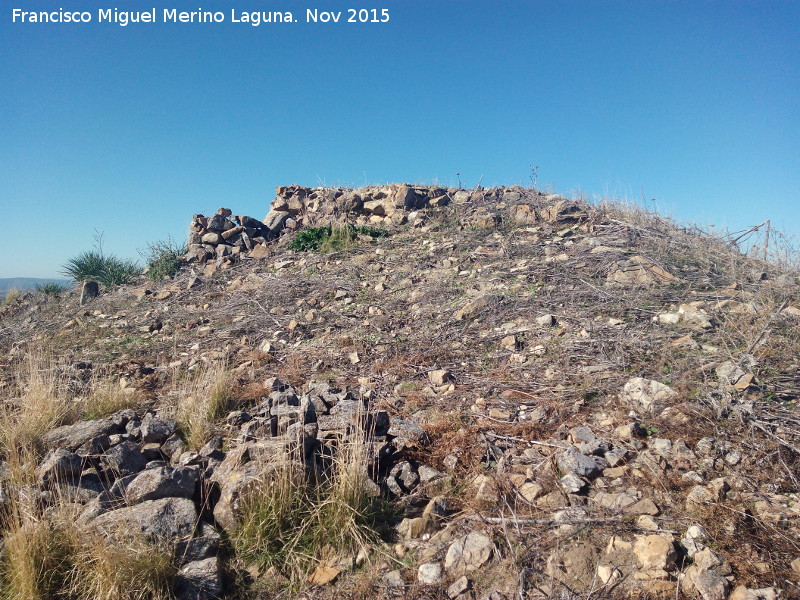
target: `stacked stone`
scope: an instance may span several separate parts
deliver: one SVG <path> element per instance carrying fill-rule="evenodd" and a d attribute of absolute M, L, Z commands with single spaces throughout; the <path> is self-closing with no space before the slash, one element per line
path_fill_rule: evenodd
<path fill-rule="evenodd" d="M 360 225 L 401 225 L 411 220 L 415 211 L 454 204 L 475 205 L 474 224 L 478 226 L 495 226 L 500 223 L 499 209 L 507 207 L 515 220 L 530 222 L 540 220 L 552 222 L 570 222 L 582 219 L 585 213 L 579 205 L 555 194 L 547 195 L 519 186 L 466 190 L 436 186 L 414 186 L 406 184 L 391 184 L 383 186 L 370 186 L 358 189 L 336 188 L 311 188 L 293 185 L 276 188 L 276 197 L 264 222 L 274 230 L 280 231 L 285 223 L 294 223 L 298 226 L 324 225 L 343 220 Z"/>
<path fill-rule="evenodd" d="M 278 232 L 265 223 L 249 216 L 233 216 L 230 208 L 219 208 L 216 214 L 207 217 L 201 214 L 193 215 L 188 242 L 189 258 L 203 262 L 214 259 L 220 259 L 224 262 L 233 262 L 241 253 L 251 253 L 259 247 L 265 248 L 267 241 L 276 237 Z M 286 223 L 281 223 L 282 229 Z"/>
<path fill-rule="evenodd" d="M 464 225 L 480 227 L 497 227 L 505 217 L 524 223 L 546 222 L 566 224 L 578 222 L 586 216 L 584 207 L 554 194 L 547 195 L 519 186 L 465 190 L 435 186 L 414 186 L 407 184 L 392 184 L 383 186 L 370 186 L 357 189 L 320 187 L 312 188 L 297 185 L 277 187 L 270 211 L 262 221 L 246 216 L 232 216 L 231 209 L 221 208 L 212 216 L 194 215 L 189 234 L 189 259 L 201 262 L 215 261 L 215 266 L 223 268 L 245 255 L 260 259 L 268 255 L 267 243 L 284 233 L 303 227 L 329 225 L 340 221 L 359 225 L 396 226 L 416 221 L 420 210 L 446 206 L 451 203 L 465 205 L 465 209 L 460 217 Z"/>

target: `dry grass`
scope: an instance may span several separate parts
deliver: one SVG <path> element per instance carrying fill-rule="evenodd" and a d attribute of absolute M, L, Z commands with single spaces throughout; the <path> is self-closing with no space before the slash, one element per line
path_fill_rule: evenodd
<path fill-rule="evenodd" d="M 177 407 L 177 417 L 188 444 L 192 449 L 198 449 L 206 443 L 214 432 L 215 423 L 230 410 L 233 401 L 232 390 L 233 377 L 223 362 L 214 362 L 202 366 L 193 373 L 178 392 L 180 396 Z"/>
<path fill-rule="evenodd" d="M 45 354 L 33 351 L 27 356 L 15 386 L 20 395 L 18 399 L 6 401 L 0 409 L 0 453 L 9 461 L 15 460 L 14 455 L 35 454 L 40 451 L 41 436 L 50 429 L 68 422 L 75 418 L 75 413 L 71 398 L 64 385 L 64 379 L 60 374 L 53 359 Z"/>
<path fill-rule="evenodd" d="M 176 570 L 172 556 L 168 549 L 155 547 L 136 537 L 112 544 L 98 533 L 76 526 L 74 508 L 63 498 L 58 498 L 53 506 L 45 510 L 29 499 L 17 497 L 12 503 L 6 514 L 3 536 L 5 547 L 0 564 L 0 597 L 6 600 L 50 600 L 56 598 L 68 598 L 72 600 L 164 600 L 172 597 L 171 582 Z"/>
<path fill-rule="evenodd" d="M 69 521 L 58 521 L 46 518 L 26 502 L 12 504 L 3 533 L 5 545 L 0 564 L 0 577 L 2 596 L 5 600 L 49 600 L 56 597 L 59 591 L 66 588 L 69 578 L 72 563 L 71 556 L 72 549 L 70 536 L 65 532 L 64 527 Z"/>
<path fill-rule="evenodd" d="M 231 540 L 238 559 L 263 569 L 272 567 L 285 577 L 293 589 L 301 588 L 309 574 L 317 565 L 334 565 L 351 561 L 379 538 L 373 526 L 377 502 L 368 496 L 364 487 L 370 446 L 362 429 L 338 444 L 330 467 L 319 480 L 306 471 L 299 451 L 271 465 L 260 482 L 245 500 L 241 527 L 233 533 Z"/>
<path fill-rule="evenodd" d="M 97 534 L 83 534 L 80 540 L 80 546 L 73 556 L 74 563 L 69 586 L 70 595 L 79 600 L 166 600 L 173 597 L 171 590 L 171 581 L 177 571 L 169 548 L 160 548 L 139 539 L 130 539 L 123 542 L 111 543 Z"/>
<path fill-rule="evenodd" d="M 124 389 L 114 383 L 110 377 L 95 374 L 91 383 L 90 393 L 81 403 L 81 417 L 87 419 L 94 419 L 109 415 L 122 410 L 139 406 L 141 402 L 141 397 L 135 390 L 130 388 Z"/>
<path fill-rule="evenodd" d="M 2 304 L 7 305 L 11 305 L 15 303 L 21 299 L 23 295 L 22 291 L 16 288 L 11 288 L 6 291 Z"/>

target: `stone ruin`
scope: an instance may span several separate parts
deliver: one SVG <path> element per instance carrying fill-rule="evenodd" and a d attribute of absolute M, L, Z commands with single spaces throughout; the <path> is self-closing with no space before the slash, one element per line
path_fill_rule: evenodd
<path fill-rule="evenodd" d="M 529 223 L 546 222 L 563 224 L 576 222 L 586 217 L 586 207 L 555 194 L 546 194 L 518 186 L 467 190 L 434 186 L 418 186 L 406 184 L 392 184 L 383 186 L 370 186 L 357 189 L 320 187 L 312 188 L 296 185 L 278 187 L 269 212 L 262 221 L 245 215 L 233 215 L 229 208 L 221 208 L 212 216 L 194 215 L 190 228 L 188 243 L 190 261 L 214 264 L 214 269 L 229 266 L 242 257 L 263 258 L 270 254 L 269 244 L 279 239 L 284 233 L 293 232 L 303 227 L 323 226 L 342 222 L 391 228 L 408 224 L 421 224 L 427 211 L 452 204 L 464 206 L 464 225 L 480 227 L 496 227 L 503 221 L 503 213 L 516 222 Z"/>

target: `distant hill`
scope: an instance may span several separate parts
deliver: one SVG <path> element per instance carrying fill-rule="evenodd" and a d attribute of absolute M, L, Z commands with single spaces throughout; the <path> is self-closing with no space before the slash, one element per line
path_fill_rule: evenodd
<path fill-rule="evenodd" d="M 4 298 L 8 290 L 15 289 L 24 290 L 33 288 L 38 285 L 50 282 L 54 282 L 62 284 L 67 284 L 72 280 L 64 279 L 30 278 L 26 278 L 0 278 L 0 299 Z"/>

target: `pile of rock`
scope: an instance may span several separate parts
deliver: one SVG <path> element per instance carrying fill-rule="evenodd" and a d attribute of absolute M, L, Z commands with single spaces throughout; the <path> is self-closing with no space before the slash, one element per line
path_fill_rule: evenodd
<path fill-rule="evenodd" d="M 435 186 L 414 186 L 406 184 L 391 184 L 384 186 L 371 186 L 357 189 L 320 187 L 312 188 L 295 185 L 278 187 L 269 212 L 263 221 L 247 216 L 233 216 L 230 208 L 220 208 L 213 216 L 194 214 L 188 239 L 189 259 L 203 263 L 214 261 L 216 267 L 226 267 L 244 255 L 254 258 L 263 258 L 271 254 L 267 243 L 284 233 L 294 231 L 301 227 L 327 225 L 338 222 L 389 227 L 411 223 L 422 224 L 425 217 L 420 211 L 442 207 L 451 204 L 468 205 L 461 218 L 465 226 L 488 228 L 497 227 L 505 218 L 524 223 L 546 222 L 560 224 L 575 224 L 587 216 L 586 207 L 554 194 L 543 194 L 520 186 L 465 190 Z"/>
<path fill-rule="evenodd" d="M 207 217 L 199 213 L 193 216 L 188 239 L 189 259 L 204 262 L 215 259 L 223 263 L 232 263 L 241 253 L 251 253 L 254 257 L 267 256 L 266 245 L 268 240 L 275 238 L 286 223 L 270 223 L 266 218 L 263 222 L 248 216 L 233 216 L 230 208 L 219 208 L 216 214 Z"/>
<path fill-rule="evenodd" d="M 49 452 L 39 466 L 36 493 L 44 504 L 67 498 L 79 508 L 77 524 L 112 541 L 126 539 L 134 533 L 161 547 L 172 549 L 180 570 L 174 586 L 178 599 L 216 598 L 223 592 L 223 583 L 218 556 L 221 529 L 230 532 L 240 525 L 242 499 L 271 467 L 289 460 L 302 461 L 302 468 L 322 476 L 343 440 L 357 431 L 372 451 L 370 474 L 365 473 L 364 488 L 374 495 L 404 496 L 420 485 L 444 476 L 434 469 L 402 459 L 402 449 L 423 445 L 428 441 L 421 427 L 400 418 L 390 419 L 386 412 L 370 410 L 366 400 L 324 383 L 309 383 L 303 394 L 274 378 L 269 378 L 259 404 L 229 413 L 226 423 L 230 449 L 223 451 L 223 437 L 216 435 L 199 451 L 188 450 L 174 418 L 151 410 L 139 415 L 129 408 L 104 418 L 63 426 L 44 434 L 43 441 Z"/>

